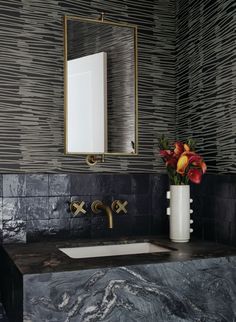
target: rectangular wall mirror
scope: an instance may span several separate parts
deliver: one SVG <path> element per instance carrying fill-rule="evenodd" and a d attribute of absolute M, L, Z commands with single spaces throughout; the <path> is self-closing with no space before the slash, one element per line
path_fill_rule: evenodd
<path fill-rule="evenodd" d="M 136 155 L 138 150 L 137 74 L 137 27 L 133 25 L 102 20 L 88 19 L 77 17 L 66 16 L 64 22 L 64 36 L 65 58 L 64 62 L 65 74 L 65 154 L 101 154 Z"/>

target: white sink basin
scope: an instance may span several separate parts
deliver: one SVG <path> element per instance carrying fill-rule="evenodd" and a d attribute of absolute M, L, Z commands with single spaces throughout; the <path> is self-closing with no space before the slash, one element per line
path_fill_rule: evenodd
<path fill-rule="evenodd" d="M 93 246 L 80 247 L 66 248 L 59 248 L 60 252 L 61 251 L 71 258 L 77 259 L 82 258 L 104 257 L 109 256 L 128 255 L 137 254 L 156 253 L 165 252 L 169 252 L 172 250 L 147 242 L 139 242 L 141 243 L 118 244 L 109 245 Z"/>

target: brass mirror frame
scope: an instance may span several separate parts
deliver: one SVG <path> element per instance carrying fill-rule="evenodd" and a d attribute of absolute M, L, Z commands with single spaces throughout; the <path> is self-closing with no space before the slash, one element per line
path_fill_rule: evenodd
<path fill-rule="evenodd" d="M 102 24 L 106 24 L 115 26 L 132 28 L 134 36 L 134 50 L 135 80 L 134 89 L 135 87 L 135 148 L 134 153 L 111 152 L 107 152 L 103 154 L 98 155 L 111 156 L 137 156 L 138 154 L 139 143 L 138 140 L 138 26 L 133 24 L 117 22 L 101 19 L 103 20 L 87 18 L 76 16 L 65 15 L 64 18 L 64 155 L 87 155 L 92 153 L 77 153 L 73 152 L 68 154 L 67 147 L 67 20 L 79 20 L 83 22 L 95 23 Z"/>

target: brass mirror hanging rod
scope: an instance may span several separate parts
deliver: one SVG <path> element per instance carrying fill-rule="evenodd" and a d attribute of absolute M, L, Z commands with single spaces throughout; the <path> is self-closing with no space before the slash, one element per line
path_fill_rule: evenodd
<path fill-rule="evenodd" d="M 104 20 L 105 13 L 103 12 L 101 12 L 99 19 L 99 20 L 103 22 Z"/>

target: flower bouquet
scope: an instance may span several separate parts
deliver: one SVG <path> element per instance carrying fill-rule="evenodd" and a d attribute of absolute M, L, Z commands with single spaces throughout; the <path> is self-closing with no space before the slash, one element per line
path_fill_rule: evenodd
<path fill-rule="evenodd" d="M 202 175 L 206 172 L 207 167 L 201 156 L 195 152 L 195 143 L 191 138 L 185 142 L 178 141 L 171 145 L 169 143 L 167 139 L 163 136 L 159 141 L 160 153 L 161 157 L 165 163 L 170 181 L 170 189 L 167 193 L 167 199 L 170 199 L 170 207 L 166 209 L 170 219 L 169 223 L 170 229 L 170 239 L 174 242 L 188 242 L 190 238 L 190 233 L 194 230 L 189 226 L 194 222 L 190 217 L 190 213 L 194 212 L 190 208 L 190 203 L 193 201 L 190 198 L 190 190 L 189 181 L 198 184 L 201 182 Z"/>
<path fill-rule="evenodd" d="M 170 181 L 171 184 L 176 185 L 185 185 L 189 183 L 189 181 L 198 184 L 201 182 L 202 175 L 206 172 L 207 167 L 201 156 L 195 152 L 195 141 L 189 138 L 186 143 L 178 141 L 171 146 L 167 140 L 163 135 L 159 141 L 160 155 L 165 163 Z"/>

